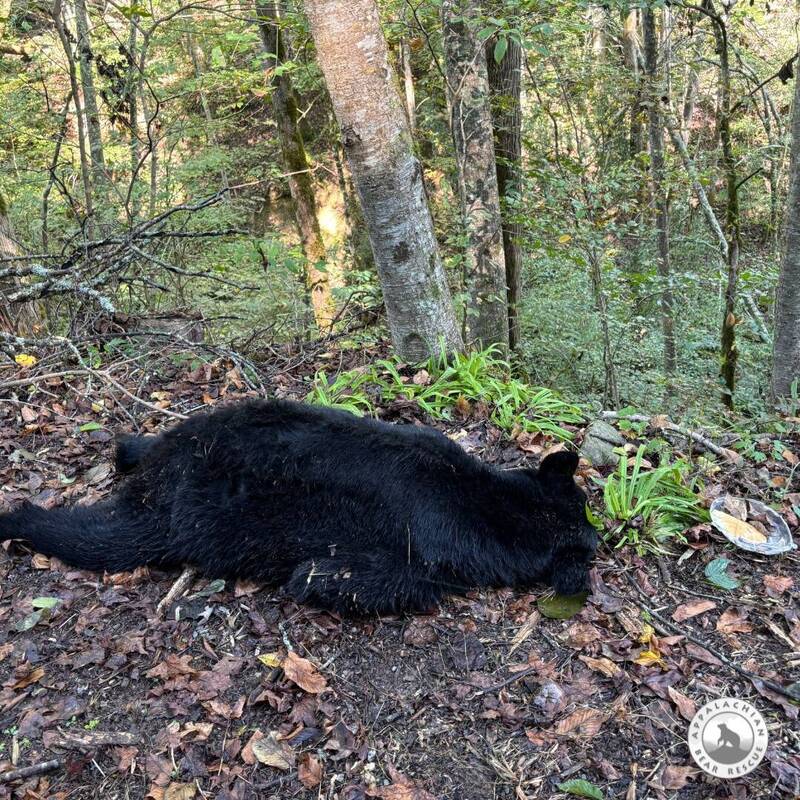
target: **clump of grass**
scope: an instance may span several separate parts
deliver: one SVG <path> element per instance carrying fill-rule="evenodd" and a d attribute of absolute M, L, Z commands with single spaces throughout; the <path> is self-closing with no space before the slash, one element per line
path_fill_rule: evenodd
<path fill-rule="evenodd" d="M 614 524 L 605 535 L 606 541 L 613 541 L 616 549 L 628 545 L 635 547 L 639 553 L 647 551 L 665 552 L 664 544 L 671 540 L 686 542 L 685 532 L 691 525 L 708 520 L 709 516 L 691 482 L 687 481 L 688 465 L 682 461 L 662 465 L 652 470 L 643 470 L 644 444 L 638 448 L 632 466 L 623 453 L 616 471 L 603 482 L 604 516 Z"/>
<path fill-rule="evenodd" d="M 402 397 L 414 401 L 434 419 L 449 419 L 455 406 L 465 401 L 486 403 L 491 409 L 491 420 L 508 433 L 515 430 L 547 434 L 559 439 L 571 439 L 573 434 L 561 426 L 582 423 L 584 417 L 579 407 L 560 398 L 558 394 L 547 388 L 530 386 L 510 376 L 510 366 L 499 357 L 496 347 L 482 351 L 455 355 L 449 358 L 444 352 L 430 359 L 422 367 L 428 374 L 428 379 L 418 384 L 403 376 L 397 360 L 381 360 L 368 369 L 342 373 L 331 383 L 324 372 L 317 373 L 312 389 L 307 398 L 309 402 L 344 409 L 356 414 L 375 414 L 374 398 L 385 403 Z"/>

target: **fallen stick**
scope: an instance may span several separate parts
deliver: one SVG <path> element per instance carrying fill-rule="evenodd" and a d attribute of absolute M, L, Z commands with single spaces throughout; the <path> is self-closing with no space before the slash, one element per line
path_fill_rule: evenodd
<path fill-rule="evenodd" d="M 158 604 L 155 612 L 158 617 L 163 618 L 171 605 L 188 590 L 196 575 L 196 570 L 191 567 L 186 567 L 181 574 L 175 581 L 165 596 Z"/>
<path fill-rule="evenodd" d="M 48 761 L 42 762 L 26 767 L 11 770 L 0 774 L 0 784 L 6 783 L 31 777 L 47 773 L 56 770 L 63 765 L 63 759 L 54 759 Z"/>
<path fill-rule="evenodd" d="M 137 744 L 141 741 L 141 737 L 129 732 L 121 731 L 75 731 L 63 734 L 63 737 L 52 743 L 52 746 L 69 749 L 90 750 L 100 747 L 115 746 L 129 746 Z"/>
<path fill-rule="evenodd" d="M 742 457 L 734 451 L 721 447 L 697 432 L 679 426 L 664 418 L 660 418 L 655 424 L 652 417 L 641 414 L 633 414 L 621 416 L 616 411 L 601 411 L 599 417 L 604 420 L 615 420 L 624 419 L 639 422 L 649 423 L 654 427 L 675 432 L 696 442 L 709 451 L 736 464 L 742 462 Z"/>

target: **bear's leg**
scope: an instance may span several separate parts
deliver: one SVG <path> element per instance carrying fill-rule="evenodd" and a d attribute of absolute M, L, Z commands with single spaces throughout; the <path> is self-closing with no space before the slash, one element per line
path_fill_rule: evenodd
<path fill-rule="evenodd" d="M 286 585 L 287 592 L 297 601 L 351 615 L 381 614 L 431 610 L 449 588 L 418 565 L 407 563 L 385 550 L 351 555 L 338 554 L 333 557 L 306 560 L 297 566 Z"/>

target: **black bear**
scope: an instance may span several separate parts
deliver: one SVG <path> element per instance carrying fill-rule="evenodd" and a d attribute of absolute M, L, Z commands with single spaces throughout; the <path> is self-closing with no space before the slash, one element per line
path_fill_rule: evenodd
<path fill-rule="evenodd" d="M 563 450 L 544 458 L 539 469 L 499 470 L 468 455 L 460 446 L 433 429 L 410 425 L 392 425 L 339 411 L 284 401 L 251 401 L 192 417 L 157 437 L 126 437 L 117 444 L 117 469 L 130 474 L 110 498 L 90 506 L 45 510 L 30 504 L 0 517 L 0 539 L 21 538 L 30 541 L 36 550 L 87 570 L 125 571 L 144 564 L 165 567 L 194 566 L 210 576 L 248 578 L 284 586 L 296 600 L 347 614 L 388 613 L 431 609 L 443 595 L 485 586 L 523 586 L 538 581 L 548 582 L 562 595 L 583 591 L 598 539 L 585 514 L 585 496 L 573 480 L 578 456 Z"/>

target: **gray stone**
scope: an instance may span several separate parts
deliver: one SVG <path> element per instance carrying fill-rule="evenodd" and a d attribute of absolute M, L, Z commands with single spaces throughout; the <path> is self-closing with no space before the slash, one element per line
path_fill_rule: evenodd
<path fill-rule="evenodd" d="M 619 432 L 611 425 L 601 420 L 596 420 L 590 424 L 585 433 L 583 443 L 580 449 L 580 454 L 596 467 L 617 465 L 620 456 L 614 452 L 614 448 L 625 445 L 625 440 Z"/>

